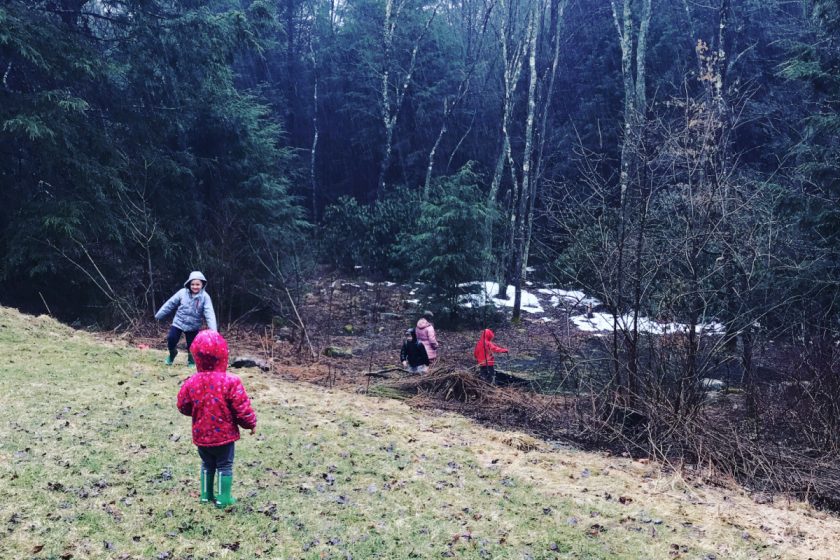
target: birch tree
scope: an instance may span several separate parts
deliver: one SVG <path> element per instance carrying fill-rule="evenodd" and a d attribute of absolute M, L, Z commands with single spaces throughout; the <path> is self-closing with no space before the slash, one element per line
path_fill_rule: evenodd
<path fill-rule="evenodd" d="M 549 13 L 549 41 L 551 56 L 549 63 L 538 75 L 537 66 L 538 35 L 541 27 L 542 18 L 538 19 L 532 39 L 529 61 L 530 76 L 526 130 L 526 147 L 523 162 L 522 182 L 523 186 L 519 205 L 520 221 L 519 243 L 522 247 L 517 247 L 516 252 L 519 256 L 515 266 L 515 295 L 513 313 L 514 319 L 519 319 L 521 311 L 521 291 L 527 275 L 535 207 L 545 163 L 547 123 L 550 111 L 560 54 L 561 27 L 568 0 L 553 0 L 547 9 Z M 535 119 L 539 119 L 539 128 L 536 132 L 536 154 L 534 154 Z M 543 14 L 544 8 L 539 10 L 539 14 Z"/>
<path fill-rule="evenodd" d="M 434 4 L 428 12 L 425 23 L 413 41 L 408 64 L 402 76 L 397 69 L 392 70 L 392 66 L 398 66 L 395 62 L 395 39 L 401 15 L 410 0 L 385 0 L 384 11 L 382 49 L 383 59 L 381 73 L 381 114 L 385 137 L 377 190 L 378 197 L 383 194 L 386 184 L 386 175 L 391 163 L 394 133 L 403 102 L 411 84 L 416 65 L 418 52 L 422 42 L 435 18 L 439 8 L 439 4 Z"/>
<path fill-rule="evenodd" d="M 647 85 L 646 65 L 647 43 L 651 17 L 651 0 L 641 0 L 639 7 L 633 0 L 611 0 L 612 13 L 621 52 L 621 66 L 624 96 L 623 133 L 621 148 L 619 176 L 619 201 L 615 289 L 611 303 L 613 314 L 613 355 L 616 378 L 620 379 L 620 362 L 618 355 L 621 337 L 628 349 L 626 388 L 631 396 L 638 393 L 637 379 L 638 318 L 641 290 L 640 257 L 643 251 L 645 221 L 647 205 L 640 190 L 644 180 L 640 175 L 644 169 L 644 162 L 640 160 L 647 105 L 646 91 Z M 623 332 L 618 327 L 618 319 L 625 311 L 627 306 L 625 261 L 629 257 L 627 243 L 629 216 L 629 199 L 631 195 L 638 197 L 638 228 L 634 253 L 637 258 L 633 267 L 635 274 L 631 304 L 633 313 L 631 329 Z"/>
<path fill-rule="evenodd" d="M 512 159 L 509 129 L 515 105 L 515 96 L 521 73 L 523 60 L 527 47 L 526 37 L 516 16 L 519 3 L 515 0 L 511 3 L 506 0 L 500 0 L 500 24 L 498 29 L 503 67 L 503 97 L 499 149 L 493 176 L 487 198 L 487 208 L 496 209 L 496 201 L 503 176 L 506 161 L 510 164 Z M 485 221 L 485 244 L 490 254 L 492 246 L 492 220 L 489 213 Z M 512 190 L 516 189 L 516 176 L 511 165 Z M 500 289 L 500 296 L 504 297 L 504 290 Z"/>
<path fill-rule="evenodd" d="M 531 184 L 531 164 L 534 141 L 534 120 L 536 109 L 537 68 L 536 63 L 538 30 L 541 24 L 541 6 L 537 2 L 532 12 L 528 25 L 528 56 L 529 82 L 527 102 L 527 112 L 525 130 L 525 142 L 522 163 L 521 181 L 517 195 L 518 203 L 516 211 L 514 240 L 512 249 L 513 253 L 513 282 L 515 290 L 513 313 L 512 317 L 514 321 L 519 321 L 521 312 L 521 285 L 526 265 L 524 257 L 526 222 L 529 218 L 526 214 L 529 205 Z"/>
<path fill-rule="evenodd" d="M 471 87 L 477 66 L 481 63 L 483 58 L 488 21 L 495 5 L 495 2 L 487 2 L 477 11 L 470 9 L 463 9 L 464 15 L 461 28 L 466 37 L 464 47 L 464 67 L 462 75 L 453 94 L 444 96 L 440 128 L 433 145 L 429 152 L 427 169 L 423 189 L 423 200 L 428 199 L 437 153 L 444 136 L 448 131 L 450 118 L 466 97 Z M 463 0 L 461 4 L 462 8 L 481 4 L 470 0 Z"/>

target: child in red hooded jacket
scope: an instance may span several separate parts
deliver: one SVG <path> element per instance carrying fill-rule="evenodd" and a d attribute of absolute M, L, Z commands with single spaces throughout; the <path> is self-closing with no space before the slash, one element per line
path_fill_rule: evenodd
<path fill-rule="evenodd" d="M 234 442 L 240 439 L 239 427 L 250 430 L 254 435 L 257 421 L 248 396 L 239 378 L 226 372 L 229 352 L 225 339 L 216 331 L 204 330 L 197 335 L 190 348 L 198 371 L 184 382 L 178 394 L 177 407 L 182 414 L 192 417 L 192 439 L 202 460 L 200 502 L 205 503 L 213 502 L 220 508 L 232 505 L 236 501 L 231 495 L 234 454 Z M 219 475 L 214 489 L 216 470 Z"/>
<path fill-rule="evenodd" d="M 509 350 L 493 343 L 494 333 L 489 329 L 484 329 L 474 349 L 474 356 L 478 362 L 480 370 L 480 377 L 489 382 L 495 384 L 495 367 L 494 353 L 508 353 Z"/>

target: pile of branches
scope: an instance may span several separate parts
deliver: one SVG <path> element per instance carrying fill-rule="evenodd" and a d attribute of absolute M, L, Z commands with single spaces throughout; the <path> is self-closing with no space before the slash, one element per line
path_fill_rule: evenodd
<path fill-rule="evenodd" d="M 465 403 L 483 401 L 486 397 L 485 383 L 470 373 L 457 370 L 453 368 L 448 368 L 443 370 L 438 370 L 426 375 L 416 375 L 404 378 L 394 383 L 395 388 L 413 393 L 417 395 L 423 395 L 447 402 L 451 401 Z"/>
<path fill-rule="evenodd" d="M 565 435 L 569 417 L 566 401 L 553 396 L 522 391 L 514 388 L 496 386 L 480 378 L 474 371 L 451 368 L 442 368 L 423 375 L 411 375 L 387 381 L 383 384 L 398 391 L 415 395 L 412 400 L 416 405 L 458 410 L 479 420 L 497 425 L 510 426 L 526 429 L 553 437 Z"/>

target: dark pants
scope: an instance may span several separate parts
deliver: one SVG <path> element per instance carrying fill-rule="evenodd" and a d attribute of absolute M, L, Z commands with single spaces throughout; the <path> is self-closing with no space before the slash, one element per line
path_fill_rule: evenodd
<path fill-rule="evenodd" d="M 188 351 L 194 339 L 198 333 L 198 331 L 184 331 L 172 325 L 167 336 L 167 343 L 170 355 L 170 356 L 174 357 L 177 352 L 177 345 L 180 339 L 182 332 L 185 336 Z"/>
<path fill-rule="evenodd" d="M 198 453 L 202 461 L 202 468 L 211 474 L 218 470 L 220 474 L 229 476 L 232 475 L 234 456 L 234 441 L 225 445 L 210 447 L 198 447 Z"/>
<path fill-rule="evenodd" d="M 491 384 L 495 384 L 495 366 L 490 365 L 488 366 L 480 366 L 479 376 L 486 381 Z"/>

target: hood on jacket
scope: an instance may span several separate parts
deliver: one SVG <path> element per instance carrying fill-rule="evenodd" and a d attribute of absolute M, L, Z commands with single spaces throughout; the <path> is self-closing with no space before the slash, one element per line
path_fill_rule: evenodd
<path fill-rule="evenodd" d="M 207 329 L 199 332 L 189 349 L 195 360 L 198 372 L 208 372 L 212 371 L 225 372 L 227 368 L 229 352 L 227 342 L 217 331 Z"/>
<path fill-rule="evenodd" d="M 482 332 L 480 340 L 489 342 L 493 340 L 494 336 L 494 332 L 490 329 L 484 329 Z"/>
<path fill-rule="evenodd" d="M 404 333 L 404 335 L 410 335 L 412 340 L 412 342 L 417 342 L 417 338 L 416 331 L 414 328 L 408 328 Z"/>
<path fill-rule="evenodd" d="M 422 318 L 418 321 L 417 326 L 418 329 L 423 329 L 427 328 L 432 325 L 431 324 L 426 318 Z"/>
<path fill-rule="evenodd" d="M 196 279 L 203 281 L 203 287 L 207 285 L 207 280 L 205 276 L 199 271 L 194 271 L 190 273 L 188 280 L 184 284 L 184 288 L 189 288 L 189 283 Z"/>

